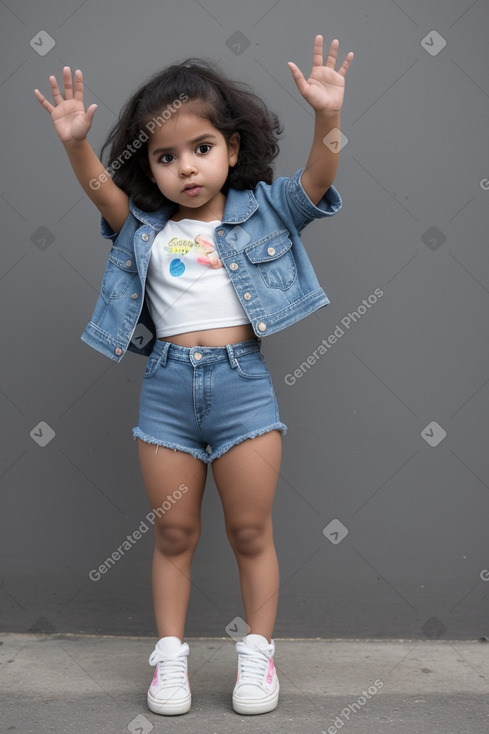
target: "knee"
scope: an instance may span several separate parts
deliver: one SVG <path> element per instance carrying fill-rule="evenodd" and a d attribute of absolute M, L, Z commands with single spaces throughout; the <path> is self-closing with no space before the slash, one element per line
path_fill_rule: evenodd
<path fill-rule="evenodd" d="M 247 524 L 228 528 L 228 537 L 235 553 L 240 555 L 253 556 L 262 553 L 272 541 L 271 534 L 268 527 L 262 524 Z"/>
<path fill-rule="evenodd" d="M 194 551 L 199 539 L 200 533 L 199 527 L 174 526 L 161 526 L 155 525 L 155 546 L 158 551 L 166 556 L 177 555 L 191 551 Z"/>

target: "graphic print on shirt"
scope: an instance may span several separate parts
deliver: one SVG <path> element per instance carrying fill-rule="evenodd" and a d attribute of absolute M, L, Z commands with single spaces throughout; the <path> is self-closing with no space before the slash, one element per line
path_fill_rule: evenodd
<path fill-rule="evenodd" d="M 215 249 L 214 244 L 199 234 L 193 240 L 174 237 L 164 246 L 164 250 L 172 254 L 182 256 L 180 257 L 174 257 L 169 264 L 169 273 L 174 277 L 180 277 L 186 271 L 186 265 L 182 258 L 186 256 L 190 253 L 197 255 L 196 261 L 201 265 L 215 269 L 222 268 L 223 266 Z"/>

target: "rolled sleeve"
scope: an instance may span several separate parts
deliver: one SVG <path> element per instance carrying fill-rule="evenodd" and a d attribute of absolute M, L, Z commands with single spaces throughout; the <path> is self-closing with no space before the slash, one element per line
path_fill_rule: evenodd
<path fill-rule="evenodd" d="M 100 232 L 104 238 L 112 240 L 113 243 L 118 236 L 118 234 L 112 228 L 108 223 L 106 219 L 102 215 L 101 219 Z"/>
<path fill-rule="evenodd" d="M 302 186 L 301 178 L 304 168 L 302 168 L 295 173 L 290 179 L 288 188 L 291 199 L 298 210 L 303 214 L 304 218 L 303 226 L 314 219 L 333 215 L 342 207 L 342 200 L 337 190 L 332 186 L 327 190 L 317 205 L 313 204 Z"/>

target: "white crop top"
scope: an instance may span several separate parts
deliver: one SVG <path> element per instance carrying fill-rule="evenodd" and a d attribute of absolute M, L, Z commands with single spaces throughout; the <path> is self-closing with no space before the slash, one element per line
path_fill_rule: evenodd
<path fill-rule="evenodd" d="M 152 247 L 146 283 L 146 293 L 149 310 L 159 338 L 187 332 L 250 323 L 248 318 L 239 300 L 232 283 L 216 252 L 214 244 L 214 230 L 220 221 L 205 222 L 189 219 L 177 221 L 169 220 L 163 229 L 156 236 Z"/>

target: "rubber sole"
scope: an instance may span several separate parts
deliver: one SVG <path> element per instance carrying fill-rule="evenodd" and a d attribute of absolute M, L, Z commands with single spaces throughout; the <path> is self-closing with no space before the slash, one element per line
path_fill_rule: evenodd
<path fill-rule="evenodd" d="M 232 705 L 233 705 L 233 709 L 236 713 L 246 715 L 251 715 L 267 713 L 273 710 L 277 707 L 279 698 L 279 685 L 277 682 L 277 688 L 270 694 L 266 698 L 255 701 L 251 701 L 241 700 L 233 694 Z"/>
<path fill-rule="evenodd" d="M 191 693 L 186 697 L 173 702 L 171 699 L 163 702 L 156 699 L 148 692 L 147 697 L 147 704 L 150 711 L 160 715 L 179 715 L 187 713 L 191 707 Z"/>

